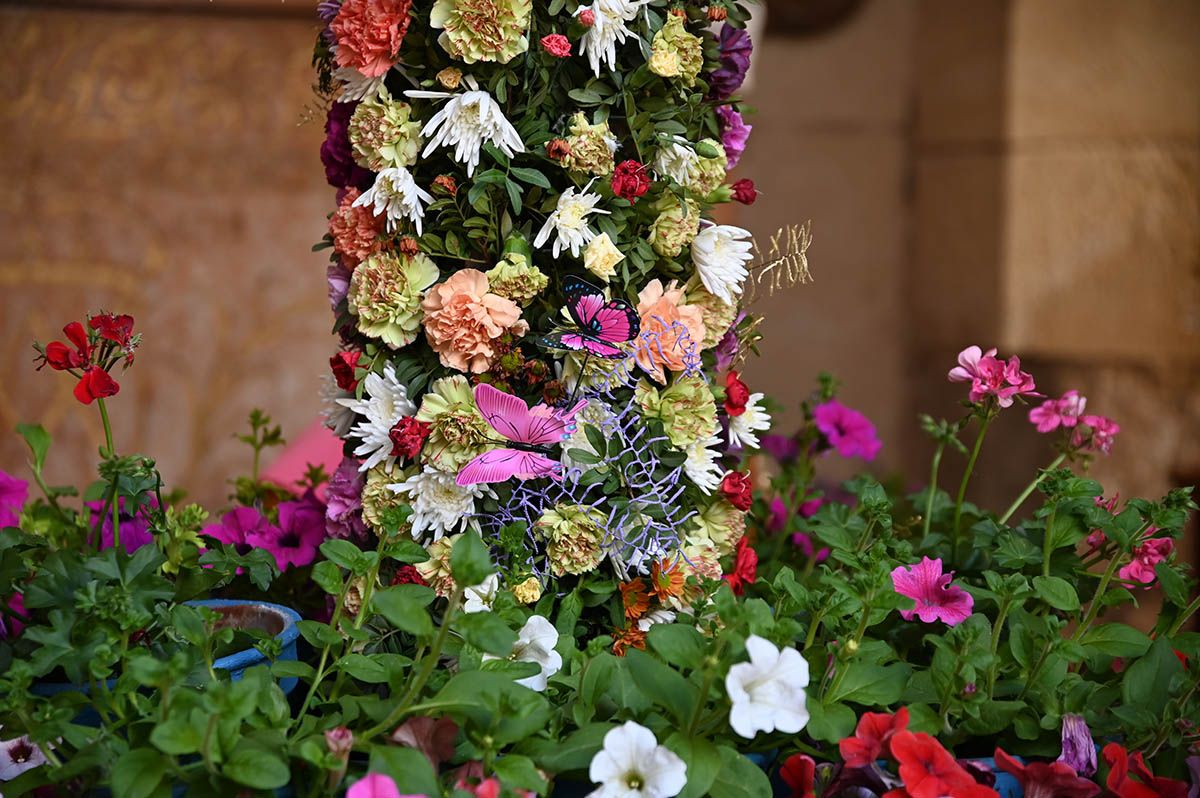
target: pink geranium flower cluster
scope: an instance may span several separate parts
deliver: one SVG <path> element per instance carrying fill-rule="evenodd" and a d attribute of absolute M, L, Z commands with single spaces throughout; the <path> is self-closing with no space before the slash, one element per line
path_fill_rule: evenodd
<path fill-rule="evenodd" d="M 958 366 L 948 372 L 948 379 L 952 382 L 971 382 L 969 398 L 972 403 L 979 403 L 993 397 L 1001 408 L 1010 407 L 1018 396 L 1036 396 L 1034 379 L 1030 374 L 1021 370 L 1019 357 L 1013 356 L 1006 361 L 996 357 L 997 350 L 993 347 L 985 352 L 978 346 L 969 346 L 958 354 Z"/>
<path fill-rule="evenodd" d="M 1156 581 L 1157 577 L 1155 569 L 1158 563 L 1167 560 L 1174 551 L 1174 540 L 1170 538 L 1148 538 L 1134 548 L 1132 561 L 1119 569 L 1118 575 L 1122 580 L 1139 583 L 1148 587 Z M 1150 534 L 1155 530 L 1152 526 Z"/>
<path fill-rule="evenodd" d="M 1049 433 L 1061 427 L 1066 428 L 1074 428 L 1080 420 L 1088 400 L 1076 390 L 1070 390 L 1057 399 L 1049 399 L 1029 411 L 1029 421 L 1035 425 L 1038 432 L 1043 433 Z"/>

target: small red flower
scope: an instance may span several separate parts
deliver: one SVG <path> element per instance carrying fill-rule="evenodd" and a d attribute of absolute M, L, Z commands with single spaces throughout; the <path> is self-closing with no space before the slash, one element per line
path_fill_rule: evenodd
<path fill-rule="evenodd" d="M 746 511 L 750 509 L 752 502 L 752 485 L 749 475 L 739 472 L 729 472 L 723 479 L 719 488 L 722 495 L 736 508 L 742 511 Z"/>
<path fill-rule="evenodd" d="M 891 757 L 890 742 L 895 734 L 906 730 L 909 719 L 908 708 L 901 707 L 895 714 L 881 713 L 863 713 L 853 736 L 839 741 L 839 750 L 847 768 L 868 767 L 882 756 Z"/>
<path fill-rule="evenodd" d="M 758 554 L 743 536 L 736 546 L 734 568 L 731 573 L 724 575 L 724 580 L 729 584 L 735 595 L 742 595 L 745 591 L 745 586 L 756 582 L 757 574 Z"/>
<path fill-rule="evenodd" d="M 1079 776 L 1071 766 L 1061 762 L 1046 763 L 1042 762 L 1022 763 L 997 747 L 994 755 L 996 764 L 1000 769 L 1012 775 L 1020 784 L 1027 798 L 1094 798 L 1100 791 L 1100 787 L 1091 781 Z"/>
<path fill-rule="evenodd" d="M 732 188 L 732 198 L 738 202 L 747 205 L 751 205 L 755 202 L 758 193 L 753 181 L 747 178 L 742 178 L 733 183 Z"/>
<path fill-rule="evenodd" d="M 541 38 L 540 43 L 544 51 L 557 58 L 568 58 L 571 54 L 571 45 L 569 39 L 564 35 L 555 33 L 547 35 Z"/>
<path fill-rule="evenodd" d="M 393 445 L 391 456 L 396 457 L 414 459 L 420 452 L 423 445 L 431 430 L 431 425 L 427 422 L 423 422 L 411 417 L 402 417 L 389 432 L 389 437 Z"/>
<path fill-rule="evenodd" d="M 792 798 L 815 798 L 814 782 L 815 778 L 815 761 L 808 755 L 798 753 L 789 757 L 780 768 L 780 777 L 792 790 L 791 794 Z"/>
<path fill-rule="evenodd" d="M 745 412 L 746 405 L 749 400 L 750 392 L 745 383 L 741 381 L 737 371 L 731 369 L 726 375 L 726 396 L 724 406 L 729 416 L 734 417 L 738 416 Z"/>
<path fill-rule="evenodd" d="M 1130 755 L 1124 747 L 1117 743 L 1109 743 L 1102 751 L 1102 756 L 1110 768 L 1106 782 L 1107 789 L 1119 798 L 1186 798 L 1189 788 L 1186 782 L 1155 776 L 1147 767 L 1140 752 Z M 1128 777 L 1131 769 L 1140 781 L 1136 781 Z"/>
<path fill-rule="evenodd" d="M 427 585 L 426 581 L 415 566 L 406 564 L 399 567 L 393 577 L 391 584 L 396 585 L 408 584 Z"/>
<path fill-rule="evenodd" d="M 907 794 L 914 798 L 999 798 L 996 791 L 977 783 L 936 739 L 927 734 L 902 731 L 894 734 L 891 741 L 891 752 L 899 763 L 899 774 Z"/>
<path fill-rule="evenodd" d="M 83 367 L 89 363 L 91 355 L 91 348 L 86 330 L 80 322 L 72 322 L 63 327 L 63 333 L 75 348 L 73 349 L 59 341 L 54 341 L 47 345 L 45 351 L 45 362 L 56 370 L 64 370 Z"/>
<path fill-rule="evenodd" d="M 84 371 L 74 390 L 74 394 L 77 400 L 84 404 L 89 404 L 96 399 L 100 399 L 116 395 L 119 391 L 119 385 L 108 373 L 98 366 L 89 366 Z"/>
<path fill-rule="evenodd" d="M 355 371 L 362 353 L 356 350 L 338 352 L 330 358 L 330 366 L 337 385 L 342 391 L 353 392 L 357 388 L 358 382 L 355 376 Z"/>
<path fill-rule="evenodd" d="M 645 194 L 651 185 L 651 181 L 644 165 L 636 160 L 630 159 L 620 163 L 615 167 L 611 183 L 612 189 L 614 194 L 632 202 Z"/>
<path fill-rule="evenodd" d="M 101 314 L 90 319 L 88 325 L 99 333 L 100 338 L 114 342 L 123 349 L 127 349 L 130 345 L 134 323 L 133 317 L 128 315 Z"/>
<path fill-rule="evenodd" d="M 579 13 L 578 18 L 579 22 L 585 27 L 591 28 L 595 23 L 595 13 L 590 9 L 586 9 Z"/>

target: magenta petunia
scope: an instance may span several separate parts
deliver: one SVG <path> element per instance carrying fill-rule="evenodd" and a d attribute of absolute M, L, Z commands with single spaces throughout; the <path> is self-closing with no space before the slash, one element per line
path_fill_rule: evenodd
<path fill-rule="evenodd" d="M 28 483 L 1 470 L 0 471 L 0 528 L 17 525 L 21 511 L 28 497 Z"/>
<path fill-rule="evenodd" d="M 346 798 L 419 798 L 419 796 L 411 796 L 400 793 L 395 781 L 389 776 L 378 773 L 368 773 L 349 787 L 346 793 Z"/>
<path fill-rule="evenodd" d="M 813 411 L 813 420 L 815 425 L 833 448 L 843 457 L 860 457 L 868 461 L 874 459 L 880 450 L 882 445 L 877 436 L 875 427 L 863 414 L 845 406 L 836 400 L 830 400 L 815 407 Z"/>
<path fill-rule="evenodd" d="M 944 574 L 942 560 L 923 557 L 921 562 L 910 566 L 900 566 L 891 571 L 895 591 L 901 595 L 913 599 L 915 603 L 915 608 L 899 611 L 905 620 L 911 620 L 915 614 L 922 622 L 931 623 L 940 620 L 951 626 L 961 623 L 971 614 L 974 599 L 963 588 L 950 584 L 954 573 Z"/>
<path fill-rule="evenodd" d="M 329 537 L 356 540 L 366 539 L 367 527 L 362 515 L 361 495 L 365 482 L 365 477 L 359 468 L 360 462 L 353 458 L 344 458 L 330 479 L 326 495 L 326 530 Z"/>
<path fill-rule="evenodd" d="M 149 512 L 158 508 L 157 500 L 152 497 L 148 503 L 139 506 L 136 512 L 131 514 L 127 511 L 124 496 L 118 499 L 121 547 L 129 553 L 153 542 L 153 535 L 150 529 L 150 521 Z M 101 549 L 112 548 L 115 540 L 111 507 L 102 502 L 88 502 L 84 505 L 91 511 L 93 519 L 99 513 L 104 512 L 104 519 L 101 529 Z"/>
<path fill-rule="evenodd" d="M 721 105 L 716 110 L 718 118 L 722 143 L 727 156 L 727 169 L 735 168 L 745 150 L 752 126 L 745 124 L 741 113 L 729 105 Z"/>
<path fill-rule="evenodd" d="M 202 530 L 203 535 L 232 546 L 241 556 L 249 553 L 254 546 L 249 540 L 251 535 L 264 534 L 271 534 L 272 530 L 277 531 L 259 511 L 250 507 L 237 507 L 225 513 L 219 523 L 209 525 Z"/>
<path fill-rule="evenodd" d="M 269 526 L 246 534 L 246 542 L 253 546 L 267 550 L 273 555 L 281 572 L 293 566 L 306 566 L 314 561 L 319 545 L 326 539 L 325 516 L 325 506 L 310 494 L 297 501 L 282 502 L 279 506 L 279 527 Z"/>

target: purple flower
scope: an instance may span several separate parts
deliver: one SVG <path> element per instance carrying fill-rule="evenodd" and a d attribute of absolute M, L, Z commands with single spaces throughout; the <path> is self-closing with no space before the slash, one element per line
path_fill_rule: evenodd
<path fill-rule="evenodd" d="M 352 186 L 365 189 L 372 185 L 374 178 L 373 173 L 361 167 L 354 161 L 348 135 L 349 121 L 359 103 L 348 103 L 334 102 L 329 111 L 325 127 L 326 138 L 320 149 L 320 157 L 324 166 L 328 183 L 338 189 L 342 189 Z"/>
<path fill-rule="evenodd" d="M 882 445 L 877 437 L 875 427 L 863 414 L 846 407 L 836 400 L 830 400 L 814 408 L 813 413 L 814 424 L 830 444 L 843 457 L 861 457 L 865 460 L 872 460 L 878 453 Z"/>
<path fill-rule="evenodd" d="M 157 500 L 151 498 L 149 502 L 141 504 L 133 515 L 126 511 L 124 497 L 120 497 L 118 501 L 121 545 L 124 550 L 130 553 L 153 542 L 148 511 L 158 507 Z M 92 512 L 94 524 L 99 513 L 104 512 L 104 518 L 101 530 L 101 549 L 112 548 L 114 543 L 113 522 L 111 507 L 106 508 L 105 502 L 88 502 L 84 504 Z"/>
<path fill-rule="evenodd" d="M 352 274 L 352 270 L 346 267 L 340 258 L 327 266 L 327 295 L 332 310 L 336 311 L 341 302 L 346 299 Z"/>
<path fill-rule="evenodd" d="M 23 773 L 45 763 L 46 759 L 44 755 L 36 745 L 25 736 L 0 742 L 0 782 L 12 780 Z"/>
<path fill-rule="evenodd" d="M 716 359 L 716 368 L 718 372 L 725 372 L 731 367 L 739 352 L 739 341 L 737 333 L 737 329 L 745 317 L 745 312 L 740 312 L 715 347 L 714 352 Z"/>
<path fill-rule="evenodd" d="M 281 572 L 292 566 L 304 566 L 313 562 L 320 544 L 326 539 L 325 516 L 325 506 L 310 493 L 299 500 L 280 503 L 279 508 L 279 527 L 267 525 L 246 534 L 246 542 L 253 546 L 265 549 L 273 555 Z"/>
<path fill-rule="evenodd" d="M 1062 719 L 1061 737 L 1062 741 L 1062 751 L 1057 760 L 1070 766 L 1081 776 L 1092 777 L 1097 771 L 1097 760 L 1096 747 L 1088 726 L 1082 716 L 1075 714 L 1065 714 Z"/>
<path fill-rule="evenodd" d="M 367 528 L 362 516 L 361 493 L 366 480 L 359 468 L 359 462 L 353 458 L 345 458 L 329 480 L 326 497 L 325 526 L 328 537 L 335 538 L 361 540 L 366 537 Z"/>
<path fill-rule="evenodd" d="M 0 614 L 0 639 L 18 636 L 26 625 L 16 617 L 5 614 Z M 28 618 L 28 613 L 25 607 L 22 593 L 16 592 L 6 601 L 9 611 L 23 617 Z"/>
<path fill-rule="evenodd" d="M 1 470 L 0 471 L 0 528 L 18 525 L 21 511 L 28 497 L 28 483 Z"/>
<path fill-rule="evenodd" d="M 722 28 L 720 35 L 720 67 L 712 73 L 709 80 L 712 96 L 719 100 L 727 99 L 742 86 L 749 67 L 753 47 L 751 39 L 747 31 L 726 24 Z"/>
<path fill-rule="evenodd" d="M 795 532 L 792 536 L 793 545 L 798 546 L 802 551 L 806 559 L 814 559 L 818 563 L 827 559 L 831 552 L 830 547 L 824 547 L 818 550 L 815 549 L 812 538 L 809 534 L 802 532 Z"/>
<path fill-rule="evenodd" d="M 716 110 L 720 126 L 722 143 L 727 156 L 727 168 L 732 169 L 736 166 L 744 152 L 748 138 L 753 127 L 745 124 L 739 111 L 728 105 L 721 105 Z"/>
<path fill-rule="evenodd" d="M 895 591 L 900 595 L 915 600 L 914 608 L 900 610 L 900 615 L 908 622 L 915 616 L 925 623 L 931 623 L 940 620 L 950 626 L 963 622 L 970 616 L 973 606 L 973 597 L 961 587 L 951 584 L 953 573 L 944 573 L 942 560 L 923 557 L 922 561 L 911 566 L 897 566 L 891 574 Z"/>
<path fill-rule="evenodd" d="M 799 455 L 799 445 L 795 437 L 771 433 L 763 435 L 761 439 L 761 448 L 765 451 L 775 460 L 784 465 L 795 462 Z"/>
<path fill-rule="evenodd" d="M 244 555 L 250 552 L 254 545 L 249 542 L 249 536 L 257 534 L 268 534 L 273 530 L 279 533 L 258 510 L 250 507 L 237 507 L 224 514 L 219 523 L 210 525 L 204 528 L 201 534 L 234 547 L 238 554 Z"/>

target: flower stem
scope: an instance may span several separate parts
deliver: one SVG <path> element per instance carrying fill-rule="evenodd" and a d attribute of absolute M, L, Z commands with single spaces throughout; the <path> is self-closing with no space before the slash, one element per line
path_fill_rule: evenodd
<path fill-rule="evenodd" d="M 1200 594 L 1198 594 L 1171 626 L 1168 631 L 1167 637 L 1174 637 L 1183 627 L 1186 623 L 1200 608 Z"/>
<path fill-rule="evenodd" d="M 954 517 L 951 532 L 951 560 L 957 560 L 957 551 L 959 539 L 962 508 L 967 487 L 982 446 L 983 441 L 994 415 L 989 411 L 983 419 L 957 492 Z"/>
<path fill-rule="evenodd" d="M 1006 523 L 1009 519 L 1042 482 L 1049 472 L 1058 467 L 1065 459 L 1067 455 L 1065 452 L 1060 454 L 1044 469 L 1039 474 L 1023 491 L 1013 502 L 999 519 L 998 523 L 1002 525 Z"/>
<path fill-rule="evenodd" d="M 97 402 L 105 435 L 105 458 L 115 458 L 115 451 L 110 420 L 107 411 L 106 404 L 103 398 L 98 398 Z M 113 548 L 120 551 L 120 538 L 119 497 L 117 493 L 117 484 L 114 479 L 113 488 L 112 510 L 113 530 Z"/>
<path fill-rule="evenodd" d="M 931 518 L 933 510 L 934 499 L 937 489 L 940 466 L 946 443 L 941 440 L 937 445 L 931 463 L 930 478 L 927 490 L 927 496 L 923 521 L 923 538 L 927 538 L 930 532 Z"/>
<path fill-rule="evenodd" d="M 1115 555 L 1110 561 L 1102 577 L 1086 613 L 1072 637 L 1075 641 L 1080 639 L 1094 621 L 1099 611 L 1104 596 L 1109 584 L 1117 570 L 1122 558 Z"/>
<path fill-rule="evenodd" d="M 1052 551 L 1052 531 L 1057 511 L 1058 505 L 1056 502 L 1052 507 L 1046 523 L 1043 538 L 1043 551 L 1042 574 L 1046 577 L 1050 577 L 1050 566 Z"/>

